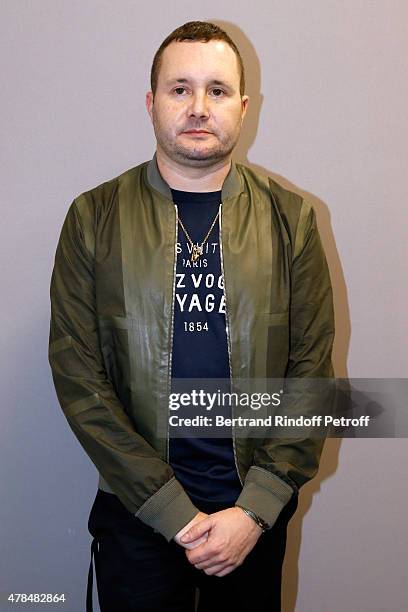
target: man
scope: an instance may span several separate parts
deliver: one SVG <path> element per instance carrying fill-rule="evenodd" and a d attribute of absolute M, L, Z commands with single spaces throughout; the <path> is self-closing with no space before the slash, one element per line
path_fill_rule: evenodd
<path fill-rule="evenodd" d="M 71 428 L 100 473 L 99 489 L 89 519 L 101 611 L 193 611 L 196 586 L 200 587 L 199 612 L 224 607 L 236 610 L 280 610 L 280 590 L 287 522 L 296 509 L 298 489 L 317 472 L 323 439 L 239 438 L 233 428 L 227 437 L 175 437 L 158 433 L 162 413 L 168 414 L 169 394 L 178 379 L 235 379 L 332 377 L 331 352 L 334 330 L 330 280 L 311 206 L 299 196 L 231 159 L 248 106 L 243 65 L 237 47 L 225 32 L 211 23 L 189 22 L 168 36 L 155 55 L 146 103 L 158 143 L 154 158 L 75 198 L 67 214 L 57 249 L 51 285 L 50 361 L 58 398 Z M 306 398 L 298 398 L 289 408 L 311 411 Z M 87 603 L 91 610 L 92 558 Z"/>

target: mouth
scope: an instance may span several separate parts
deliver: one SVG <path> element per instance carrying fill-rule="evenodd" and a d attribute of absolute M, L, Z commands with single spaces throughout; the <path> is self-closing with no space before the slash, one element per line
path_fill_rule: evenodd
<path fill-rule="evenodd" d="M 186 134 L 196 136 L 210 134 L 212 133 L 205 130 L 190 129 L 192 130 L 188 130 L 181 132 L 184 134 Z"/>

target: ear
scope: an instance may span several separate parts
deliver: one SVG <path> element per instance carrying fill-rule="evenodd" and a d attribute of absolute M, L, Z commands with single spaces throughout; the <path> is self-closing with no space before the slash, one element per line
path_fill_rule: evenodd
<path fill-rule="evenodd" d="M 146 103 L 146 108 L 151 120 L 153 120 L 152 117 L 152 112 L 154 99 L 153 92 L 149 90 L 146 94 L 145 105 Z"/>
<path fill-rule="evenodd" d="M 249 100 L 249 96 L 247 95 L 245 95 L 241 97 L 242 105 L 242 116 L 241 123 L 242 123 L 246 114 L 248 108 Z"/>

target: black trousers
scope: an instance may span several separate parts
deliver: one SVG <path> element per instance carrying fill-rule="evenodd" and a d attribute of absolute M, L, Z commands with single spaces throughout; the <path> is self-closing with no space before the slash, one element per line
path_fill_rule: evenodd
<path fill-rule="evenodd" d="M 88 528 L 93 538 L 91 549 L 91 561 L 88 579 L 87 612 L 92 612 L 92 590 L 93 572 L 92 557 L 94 557 L 98 596 L 101 612 L 194 612 L 196 586 L 199 590 L 198 612 L 213 612 L 218 609 L 233 610 L 237 612 L 280 612 L 282 567 L 285 552 L 287 524 L 297 507 L 297 498 L 293 498 L 284 508 L 273 528 L 261 535 L 255 546 L 241 565 L 224 577 L 210 576 L 195 568 L 187 559 L 184 549 L 173 540 L 168 543 L 166 539 L 127 510 L 116 495 L 98 489 L 89 517 Z M 207 504 L 198 509 L 208 513 L 223 510 L 225 506 Z"/>

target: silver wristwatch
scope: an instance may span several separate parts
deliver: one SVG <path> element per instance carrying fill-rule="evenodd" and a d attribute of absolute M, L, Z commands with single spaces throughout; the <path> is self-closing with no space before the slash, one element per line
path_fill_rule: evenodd
<path fill-rule="evenodd" d="M 270 525 L 267 523 L 260 517 L 256 514 L 250 510 L 239 505 L 240 504 L 235 504 L 237 508 L 238 507 L 241 508 L 245 513 L 255 521 L 262 530 L 262 532 L 264 532 L 270 529 Z"/>

